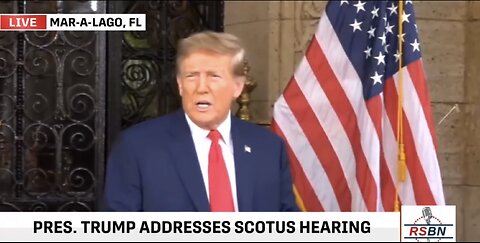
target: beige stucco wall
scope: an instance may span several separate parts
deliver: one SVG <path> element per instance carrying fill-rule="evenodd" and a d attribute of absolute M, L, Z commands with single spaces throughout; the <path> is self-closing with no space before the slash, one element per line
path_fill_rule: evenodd
<path fill-rule="evenodd" d="M 480 240 L 480 207 L 478 202 L 480 198 L 480 135 L 480 82 L 479 78 L 480 44 L 476 44 L 480 39 L 480 2 L 417 1 L 415 6 L 420 42 L 436 125 L 436 130 L 439 141 L 438 155 L 441 167 L 447 203 L 457 205 L 457 240 L 462 241 Z M 250 106 L 256 121 L 267 121 L 271 119 L 272 106 L 289 80 L 301 58 L 316 27 L 326 3 L 319 1 L 258 1 L 254 2 L 226 1 L 225 6 L 225 31 L 236 34 L 241 37 L 247 48 L 247 57 L 251 67 L 250 73 L 257 82 L 257 87 L 252 94 L 252 102 Z M 441 118 L 457 103 L 461 111 L 451 113 L 442 123 L 438 124 Z"/>
<path fill-rule="evenodd" d="M 475 1 L 468 3 L 467 19 L 466 26 L 466 41 L 464 45 L 466 55 L 465 60 L 465 65 L 466 71 L 464 75 L 465 99 L 466 106 L 465 111 L 466 115 L 463 121 L 465 124 L 465 131 L 463 134 L 466 141 L 464 172 L 464 179 L 461 185 L 463 189 L 465 203 L 464 205 L 464 221 L 465 225 L 464 240 L 473 240 L 480 241 L 480 174 L 480 100 L 480 46 L 478 43 L 480 40 L 480 2 Z"/>

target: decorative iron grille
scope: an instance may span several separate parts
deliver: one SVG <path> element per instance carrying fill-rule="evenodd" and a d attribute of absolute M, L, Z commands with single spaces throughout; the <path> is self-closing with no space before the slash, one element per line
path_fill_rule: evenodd
<path fill-rule="evenodd" d="M 0 13 L 147 13 L 147 32 L 0 32 L 0 211 L 92 211 L 97 209 L 103 186 L 105 160 L 110 145 L 120 130 L 138 122 L 170 112 L 180 106 L 175 77 L 175 49 L 177 40 L 193 32 L 205 29 L 223 31 L 223 1 L 87 1 L 0 1 Z"/>
<path fill-rule="evenodd" d="M 0 210 L 14 211 L 90 211 L 94 209 L 103 171 L 104 158 L 105 94 L 105 32 L 55 32 L 0 32 Z M 0 8 L 3 13 L 105 13 L 105 2 L 91 1 L 1 1 Z"/>

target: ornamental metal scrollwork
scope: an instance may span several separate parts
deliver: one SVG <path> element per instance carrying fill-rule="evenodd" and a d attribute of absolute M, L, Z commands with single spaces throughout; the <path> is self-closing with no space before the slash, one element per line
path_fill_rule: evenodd
<path fill-rule="evenodd" d="M 55 73 L 56 61 L 55 55 L 49 50 L 44 48 L 38 49 L 34 49 L 32 48 L 25 56 L 24 70 L 33 76 L 47 75 L 51 75 Z"/>
<path fill-rule="evenodd" d="M 84 212 L 88 212 L 92 211 L 90 207 L 84 203 L 76 201 L 72 201 L 61 205 L 58 209 L 58 211 L 73 211 Z"/>
<path fill-rule="evenodd" d="M 0 31 L 0 46 L 2 46 L 4 47 L 12 45 L 17 40 L 15 39 L 16 35 L 15 32 L 9 31 Z"/>
<path fill-rule="evenodd" d="M 13 118 L 14 112 L 15 102 L 13 97 L 5 94 L 0 94 L 0 118 L 2 122 L 1 121 L 0 125 L 4 125 L 4 121 L 9 121 Z"/>
<path fill-rule="evenodd" d="M 55 145 L 56 136 L 55 132 L 52 127 L 42 123 L 35 123 L 26 127 L 24 132 L 23 139 L 26 148 L 31 150 L 38 151 L 44 148 L 48 145 Z"/>
<path fill-rule="evenodd" d="M 72 71 L 77 75 L 78 75 L 82 77 L 89 75 L 95 70 L 96 63 L 94 55 L 90 52 L 84 49 L 74 49 L 67 54 L 65 60 L 65 64 L 69 64 L 71 65 L 66 65 L 66 67 L 70 67 L 65 71 Z"/>
<path fill-rule="evenodd" d="M 223 11 L 223 3 L 219 1 L 76 1 L 0 1 L 0 12 L 24 14 L 35 13 L 93 13 L 104 14 L 112 8 L 117 13 L 147 13 L 147 31 L 118 33 L 91 31 L 54 31 L 0 32 L 0 211 L 96 211 L 101 195 L 107 146 L 122 123 L 125 127 L 140 121 L 163 114 L 179 107 L 180 103 L 175 80 L 175 46 L 177 41 L 192 32 L 207 28 L 222 31 L 223 14 L 216 15 L 218 11 Z M 107 84 L 113 91 L 107 95 Z M 111 117 L 106 117 L 107 107 Z M 121 38 L 106 38 L 117 35 Z"/>
<path fill-rule="evenodd" d="M 50 46 L 58 37 L 57 32 L 53 31 L 33 31 L 31 32 L 26 32 L 25 37 L 26 41 L 33 46 L 40 48 L 44 48 Z"/>
<path fill-rule="evenodd" d="M 155 105 L 156 104 L 151 102 L 155 99 L 158 93 L 158 79 L 161 73 L 157 63 L 151 60 L 139 60 L 132 59 L 124 61 L 124 70 L 122 73 L 122 88 L 124 88 L 124 95 L 122 98 L 123 109 L 122 110 L 122 115 L 126 121 L 134 123 L 138 122 L 139 115 L 142 115 L 144 120 L 147 117 L 153 117 L 158 115 Z"/>
<path fill-rule="evenodd" d="M 169 43 L 171 47 L 176 48 L 177 43 L 179 40 L 188 36 L 192 33 L 200 31 L 206 29 L 205 22 L 204 24 L 201 15 L 200 17 L 199 11 L 193 4 L 186 1 L 180 2 L 169 2 L 167 6 L 168 11 L 172 17 L 168 26 L 168 31 L 167 29 Z"/>
<path fill-rule="evenodd" d="M 64 147 L 78 151 L 86 151 L 92 148 L 94 144 L 95 140 L 94 130 L 88 126 L 84 124 L 80 123 L 72 124 L 65 127 L 63 131 L 63 137 L 65 141 Z"/>
<path fill-rule="evenodd" d="M 90 211 L 96 204 L 97 182 L 103 175 L 105 132 L 105 104 L 103 100 L 106 96 L 105 89 L 106 32 L 48 31 L 31 31 L 27 32 L 0 32 L 0 210 L 15 211 L 56 211 L 69 210 Z M 90 9 L 91 13 L 106 13 L 107 3 L 102 1 L 0 1 L 0 12 L 19 13 L 70 13 L 74 11 Z"/>
<path fill-rule="evenodd" d="M 19 207 L 18 208 L 15 204 L 0 200 L 0 211 L 16 211 L 20 212 L 22 211 Z"/>
<path fill-rule="evenodd" d="M 83 31 L 66 31 L 62 33 L 63 39 L 63 40 L 71 46 L 76 48 L 85 47 L 90 45 L 94 42 L 96 38 L 94 37 L 96 36 L 95 32 L 87 31 L 89 32 Z"/>
<path fill-rule="evenodd" d="M 33 202 L 30 206 L 28 211 L 35 212 L 43 212 L 48 211 L 48 205 L 46 203 L 39 201 Z"/>
<path fill-rule="evenodd" d="M 65 93 L 65 97 L 67 102 L 67 114 L 68 118 L 76 122 L 85 122 L 93 118 L 96 112 L 95 103 L 96 99 L 94 94 L 95 92 L 92 86 L 85 84 L 76 84 L 67 88 Z"/>
<path fill-rule="evenodd" d="M 0 47 L 0 78 L 4 78 L 8 77 L 12 75 L 16 69 L 15 55 L 9 50 Z"/>
<path fill-rule="evenodd" d="M 35 93 L 26 97 L 26 104 L 25 115 L 29 118 L 34 121 L 38 121 L 43 122 L 52 117 L 54 113 L 55 106 L 53 105 L 55 101 L 54 97 L 46 98 L 46 94 L 40 93 Z"/>
<path fill-rule="evenodd" d="M 76 195 L 76 196 L 84 194 L 92 193 L 94 188 L 96 184 L 95 182 L 94 175 L 91 171 L 85 168 L 74 168 L 66 177 L 63 186 L 66 193 L 70 195 Z"/>
<path fill-rule="evenodd" d="M 24 180 L 25 190 L 26 194 L 35 197 L 45 196 L 53 191 L 54 184 L 53 179 L 53 171 L 51 170 L 46 171 L 46 170 L 39 168 L 33 168 L 26 171 L 24 176 Z"/>

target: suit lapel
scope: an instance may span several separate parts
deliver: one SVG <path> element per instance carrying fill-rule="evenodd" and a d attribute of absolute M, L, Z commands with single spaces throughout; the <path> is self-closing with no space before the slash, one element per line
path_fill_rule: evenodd
<path fill-rule="evenodd" d="M 252 151 L 248 152 L 249 141 L 242 132 L 242 128 L 238 119 L 232 116 L 231 132 L 234 151 L 235 168 L 236 178 L 237 192 L 237 196 L 239 211 L 253 211 L 253 206 L 254 178 L 251 177 L 254 175 L 254 159 Z"/>
<path fill-rule="evenodd" d="M 171 126 L 171 141 L 168 146 L 170 146 L 170 150 L 172 153 L 173 162 L 184 185 L 195 206 L 198 211 L 210 211 L 210 208 L 205 188 L 204 183 L 194 145 L 186 119 L 185 119 L 183 111 L 181 111 L 176 113 Z"/>

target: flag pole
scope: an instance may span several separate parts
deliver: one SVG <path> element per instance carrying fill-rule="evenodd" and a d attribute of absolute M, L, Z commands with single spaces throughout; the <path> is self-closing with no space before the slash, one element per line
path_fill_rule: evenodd
<path fill-rule="evenodd" d="M 299 208 L 302 212 L 306 212 L 307 211 L 304 204 L 303 200 L 300 195 L 294 184 L 293 186 L 293 190 L 295 197 L 296 202 Z"/>
<path fill-rule="evenodd" d="M 400 209 L 399 195 L 400 187 L 400 183 L 405 181 L 406 177 L 406 159 L 404 146 L 403 135 L 403 106 L 402 108 L 403 100 L 403 73 L 402 69 L 403 63 L 402 64 L 403 58 L 403 43 L 402 39 L 403 27 L 402 22 L 403 24 L 402 16 L 403 18 L 403 0 L 399 0 L 398 25 L 398 33 L 399 31 L 398 40 L 399 61 L 398 63 L 399 67 L 399 71 L 398 82 L 399 80 L 398 89 L 398 96 L 397 119 L 397 132 L 398 154 L 398 170 L 399 182 L 396 188 L 394 211 L 399 213 Z"/>

